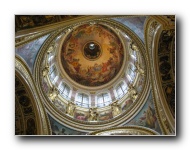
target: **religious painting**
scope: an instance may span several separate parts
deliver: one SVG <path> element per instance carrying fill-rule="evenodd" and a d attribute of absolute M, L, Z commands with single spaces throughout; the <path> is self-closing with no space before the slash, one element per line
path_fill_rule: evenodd
<path fill-rule="evenodd" d="M 83 121 L 87 121 L 88 117 L 87 114 L 80 112 L 75 112 L 74 117 L 75 119 Z"/>
<path fill-rule="evenodd" d="M 125 111 L 130 108 L 130 107 L 133 103 L 133 100 L 129 99 L 127 100 L 126 100 L 122 106 L 122 111 Z"/>
<path fill-rule="evenodd" d="M 100 121 L 105 121 L 113 118 L 112 113 L 111 111 L 107 111 L 99 113 L 98 121 L 99 120 Z"/>
<path fill-rule="evenodd" d="M 133 120 L 126 124 L 127 125 L 135 125 L 147 127 L 152 129 L 160 133 L 162 133 L 160 128 L 158 122 L 156 115 L 156 113 L 153 102 L 152 93 L 150 92 L 148 99 L 146 103 L 142 109 Z"/>
<path fill-rule="evenodd" d="M 81 15 L 16 15 L 15 18 L 15 27 L 16 31 L 25 30 L 27 29 L 39 27 L 45 25 L 56 23 L 62 21 L 64 21 L 76 18 L 80 16 Z"/>
<path fill-rule="evenodd" d="M 68 75 L 75 81 L 80 84 L 88 86 L 99 86 L 104 84 L 108 82 L 116 76 L 120 69 L 122 65 L 123 61 L 123 47 L 121 42 L 119 38 L 112 30 L 107 28 L 107 27 L 100 24 L 91 25 L 85 24 L 78 27 L 72 31 L 65 41 L 62 46 L 61 57 L 63 67 Z"/>
<path fill-rule="evenodd" d="M 139 35 L 139 37 L 143 42 L 145 41 L 144 36 L 144 25 L 146 18 L 145 16 L 139 16 L 141 17 L 137 16 L 139 17 L 135 17 L 121 18 L 112 18 L 115 20 L 123 24 L 128 27 L 133 31 L 134 31 L 134 34 L 135 32 L 138 37 Z"/>
<path fill-rule="evenodd" d="M 60 113 L 65 113 L 66 111 L 66 106 L 59 100 L 55 99 L 53 102 L 54 106 L 60 111 L 62 112 Z"/>
<path fill-rule="evenodd" d="M 85 132 L 77 131 L 73 129 L 67 127 L 61 124 L 54 119 L 49 115 L 48 114 L 48 118 L 49 118 L 52 131 L 52 135 L 83 135 L 87 134 Z"/>
<path fill-rule="evenodd" d="M 142 76 L 139 76 L 139 77 L 136 88 L 138 93 L 140 93 L 142 91 L 143 87 L 144 80 L 144 76 L 140 75 Z"/>
<path fill-rule="evenodd" d="M 44 42 L 48 37 L 50 35 L 46 35 L 42 37 L 29 43 L 15 48 L 15 51 L 16 55 L 17 55 L 24 59 L 31 71 L 32 73 L 33 69 L 34 63 L 39 50 L 40 50 L 41 47 Z"/>

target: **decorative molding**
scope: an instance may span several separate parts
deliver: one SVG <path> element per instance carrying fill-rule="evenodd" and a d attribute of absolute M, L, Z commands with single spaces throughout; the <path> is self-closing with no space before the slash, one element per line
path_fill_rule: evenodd
<path fill-rule="evenodd" d="M 29 70 L 27 67 L 27 66 L 20 58 L 16 56 L 15 61 L 15 68 L 16 74 L 19 74 L 23 79 L 25 83 L 29 88 L 28 91 L 30 91 L 33 98 L 34 99 L 32 99 L 36 106 L 35 114 L 38 119 L 37 126 L 38 124 L 39 129 L 38 134 L 43 135 L 49 135 L 51 132 L 49 121 L 48 121 L 46 112 L 45 112 L 43 104 L 40 98 L 39 97 L 38 93 L 36 89 L 35 85 Z"/>
<path fill-rule="evenodd" d="M 109 128 L 101 130 L 96 131 L 89 133 L 89 135 L 110 136 L 120 136 L 124 135 L 125 136 L 139 136 L 144 135 L 142 136 L 147 135 L 158 135 L 160 134 L 155 131 L 145 127 L 135 126 L 126 126 L 124 127 L 119 127 Z"/>
<path fill-rule="evenodd" d="M 36 33 L 29 35 L 21 37 L 15 37 L 15 47 L 18 47 L 26 44 L 31 42 L 32 41 L 36 40 L 42 37 L 43 36 L 44 36 L 50 33 L 50 31 L 45 31 L 47 32 Z"/>
<path fill-rule="evenodd" d="M 156 17 L 157 20 L 155 20 L 155 16 L 152 17 L 152 16 L 147 19 L 145 27 L 145 36 L 146 46 L 146 50 L 148 54 L 148 60 L 150 68 L 151 80 L 151 84 L 153 91 L 153 97 L 157 114 L 158 115 L 157 117 L 161 126 L 161 127 L 163 134 L 171 135 L 175 134 L 175 119 L 172 117 L 170 112 L 166 103 L 165 97 L 163 94 L 162 89 L 162 85 L 161 85 L 159 80 L 158 63 L 158 58 L 157 54 L 158 48 L 158 44 L 161 31 L 163 30 L 163 24 L 160 24 L 165 22 L 164 27 L 165 25 L 166 27 L 166 22 L 162 21 L 164 20 L 163 17 Z M 159 20 L 161 23 L 158 22 L 156 21 Z"/>

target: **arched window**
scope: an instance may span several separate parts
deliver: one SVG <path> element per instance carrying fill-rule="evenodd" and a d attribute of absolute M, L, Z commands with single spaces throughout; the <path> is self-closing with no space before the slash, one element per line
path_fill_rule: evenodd
<path fill-rule="evenodd" d="M 131 51 L 131 57 L 136 61 L 137 60 L 137 56 L 136 51 L 132 50 Z"/>
<path fill-rule="evenodd" d="M 49 64 L 52 64 L 52 61 L 54 57 L 54 54 L 53 56 L 51 52 L 48 57 L 48 60 Z"/>
<path fill-rule="evenodd" d="M 124 83 L 123 81 L 116 86 L 117 99 L 119 99 L 123 97 L 127 92 L 128 87 L 127 87 L 126 83 Z"/>
<path fill-rule="evenodd" d="M 96 105 L 97 107 L 101 107 L 108 106 L 111 102 L 112 101 L 110 95 L 107 93 L 102 93 L 98 95 L 96 101 Z"/>
<path fill-rule="evenodd" d="M 58 73 L 56 68 L 54 64 L 51 68 L 50 66 L 50 70 L 49 73 L 50 79 L 52 82 L 54 84 L 58 78 L 55 77 L 59 74 L 56 73 Z"/>
<path fill-rule="evenodd" d="M 87 108 L 91 107 L 90 106 L 90 100 L 88 95 L 83 93 L 78 93 L 76 99 L 75 97 L 75 101 L 76 105 Z"/>
<path fill-rule="evenodd" d="M 57 76 L 52 80 L 52 84 L 55 84 L 57 81 L 59 77 Z"/>
<path fill-rule="evenodd" d="M 66 83 L 62 82 L 59 86 L 58 90 L 59 90 L 60 95 L 64 97 L 65 99 L 70 100 L 70 97 L 69 97 L 71 89 L 70 88 Z"/>
<path fill-rule="evenodd" d="M 136 68 L 135 65 L 130 63 L 128 67 L 127 73 L 127 77 L 130 83 L 132 83 L 134 81 L 136 74 L 136 70 L 135 72 Z"/>
<path fill-rule="evenodd" d="M 54 51 L 51 51 L 48 55 L 48 61 L 49 65 L 52 65 L 53 64 L 53 60 L 55 56 Z"/>

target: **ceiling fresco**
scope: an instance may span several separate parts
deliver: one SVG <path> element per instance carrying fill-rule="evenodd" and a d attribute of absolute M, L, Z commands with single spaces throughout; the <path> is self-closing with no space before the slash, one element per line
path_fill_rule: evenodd
<path fill-rule="evenodd" d="M 86 24 L 78 27 L 72 32 L 68 36 L 63 44 L 61 54 L 61 58 L 63 67 L 68 75 L 76 82 L 86 86 L 99 86 L 107 83 L 114 78 L 119 71 L 122 65 L 124 56 L 123 51 L 123 47 L 121 42 L 118 36 L 111 30 L 107 27 L 99 24 L 92 25 Z"/>
<path fill-rule="evenodd" d="M 49 104 L 48 109 L 54 109 L 62 116 L 60 123 L 72 125 L 76 123 L 81 124 L 81 129 L 85 131 L 88 130 L 102 129 L 105 124 L 109 123 L 111 127 L 118 123 L 117 119 L 121 118 L 125 120 L 131 119 L 129 113 L 134 113 L 133 108 L 140 107 L 140 104 L 147 99 L 142 98 L 144 87 L 147 86 L 147 78 L 146 61 L 144 60 L 143 47 L 143 43 L 137 38 L 133 38 L 131 31 L 123 26 L 117 26 L 116 22 L 97 21 L 95 22 L 82 23 L 74 26 L 70 26 L 62 29 L 51 37 L 52 41 L 48 39 L 38 57 L 40 63 L 35 66 L 40 66 L 39 75 L 40 88 L 42 88 L 43 94 L 48 98 L 44 100 Z M 99 82 L 103 75 L 105 82 Z M 113 81 L 110 72 L 114 71 Z M 83 127 L 88 123 L 88 128 Z M 63 122 L 68 119 L 70 122 Z M 75 82 L 82 84 L 80 85 L 76 84 Z M 78 127 L 74 126 L 77 131 Z M 121 123 L 126 122 L 122 120 Z M 106 80 L 107 78 L 111 80 Z M 122 93 L 119 97 L 118 95 Z"/>
<path fill-rule="evenodd" d="M 155 109 L 154 105 L 153 100 L 152 92 L 151 91 L 148 97 L 147 101 L 141 110 L 130 122 L 125 124 L 125 126 L 134 125 L 142 126 L 145 127 L 150 128 L 161 134 L 162 134 L 162 132 L 159 125 Z"/>
<path fill-rule="evenodd" d="M 16 55 L 17 55 L 24 59 L 28 66 L 31 72 L 33 71 L 34 64 L 37 54 L 45 40 L 48 38 L 49 35 L 50 34 L 46 35 L 38 39 L 26 44 L 20 46 L 15 48 L 15 51 Z"/>
<path fill-rule="evenodd" d="M 15 135 L 36 135 L 37 133 L 37 125 L 36 123 L 37 121 L 34 110 L 34 107 L 31 101 L 31 99 L 27 90 L 26 89 L 26 88 L 17 76 L 15 78 L 15 85 L 16 89 L 15 94 L 15 114 Z"/>
<path fill-rule="evenodd" d="M 159 43 L 158 53 L 159 61 L 159 66 L 160 76 L 162 84 L 162 87 L 166 97 L 167 103 L 172 114 L 175 118 L 175 35 L 174 37 L 175 31 L 173 30 L 168 30 L 170 31 L 164 30 L 163 30 L 160 36 Z"/>
<path fill-rule="evenodd" d="M 133 16 L 134 17 L 128 17 L 112 18 L 112 19 L 117 21 L 123 24 L 128 27 L 135 33 L 136 33 L 137 37 L 138 35 L 140 39 L 144 42 L 144 25 L 146 18 L 145 16 L 141 16 L 137 17 Z"/>
<path fill-rule="evenodd" d="M 49 115 L 48 114 L 48 118 L 49 118 L 52 131 L 52 135 L 86 135 L 87 133 L 79 131 L 74 130 L 67 127 L 61 124 L 54 119 Z"/>
<path fill-rule="evenodd" d="M 45 25 L 56 23 L 62 21 L 64 21 L 79 17 L 81 15 L 15 15 L 15 28 L 16 32 L 22 30 L 38 27 Z"/>

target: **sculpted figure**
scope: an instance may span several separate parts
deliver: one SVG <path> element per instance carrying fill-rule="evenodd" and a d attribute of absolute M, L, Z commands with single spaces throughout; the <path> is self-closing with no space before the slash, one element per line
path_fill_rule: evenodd
<path fill-rule="evenodd" d="M 49 72 L 49 66 L 46 66 L 42 71 L 43 77 L 47 76 Z"/>
<path fill-rule="evenodd" d="M 136 99 L 138 96 L 138 94 L 133 85 L 131 85 L 133 84 L 129 85 L 129 90 L 130 96 L 133 100 L 137 100 Z"/>
<path fill-rule="evenodd" d="M 121 113 L 121 109 L 118 103 L 117 102 L 116 100 L 115 102 L 111 104 L 112 111 L 113 117 L 114 117 L 120 114 Z"/>
<path fill-rule="evenodd" d="M 135 45 L 133 41 L 131 41 L 130 44 L 130 48 L 134 51 L 139 51 L 137 46 Z"/>
<path fill-rule="evenodd" d="M 89 111 L 89 119 L 87 120 L 92 121 L 97 121 L 98 112 L 97 114 L 96 109 L 90 108 Z"/>
<path fill-rule="evenodd" d="M 49 97 L 53 102 L 59 93 L 58 90 L 54 87 L 52 88 L 51 89 L 49 93 Z"/>
<path fill-rule="evenodd" d="M 54 50 L 54 46 L 52 46 L 54 45 L 50 46 L 47 52 L 48 54 L 52 52 Z"/>
<path fill-rule="evenodd" d="M 74 116 L 75 106 L 76 105 L 72 102 L 69 102 L 67 106 L 67 108 L 66 113 L 70 115 L 70 116 Z"/>
<path fill-rule="evenodd" d="M 144 71 L 140 66 L 138 63 L 135 64 L 136 70 L 137 71 L 142 75 L 144 75 Z"/>

